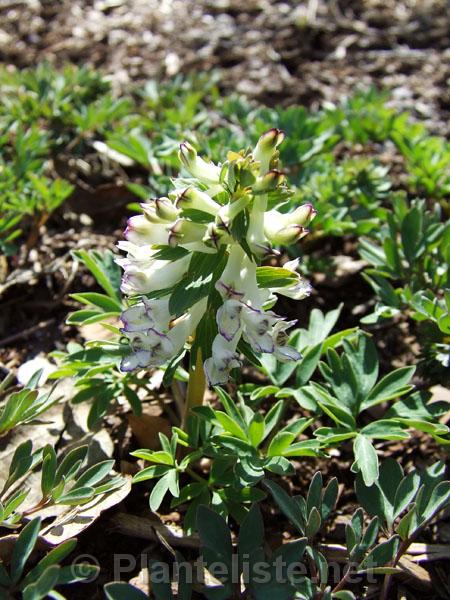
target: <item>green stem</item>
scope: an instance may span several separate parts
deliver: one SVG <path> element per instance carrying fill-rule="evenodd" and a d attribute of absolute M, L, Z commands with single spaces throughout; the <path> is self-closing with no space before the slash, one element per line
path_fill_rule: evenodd
<path fill-rule="evenodd" d="M 189 379 L 187 389 L 187 393 L 182 427 L 186 427 L 186 421 L 191 409 L 197 406 L 202 406 L 206 387 L 206 381 L 200 347 L 197 352 L 195 365 L 191 365 L 189 372 Z"/>
<path fill-rule="evenodd" d="M 208 481 L 199 475 L 192 469 L 189 466 L 185 471 L 187 474 L 198 482 L 209 486 Z"/>

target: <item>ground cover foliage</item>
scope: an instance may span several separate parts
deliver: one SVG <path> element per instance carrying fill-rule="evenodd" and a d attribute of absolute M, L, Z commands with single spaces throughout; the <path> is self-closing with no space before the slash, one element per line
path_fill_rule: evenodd
<path fill-rule="evenodd" d="M 449 227 L 450 149 L 448 142 L 390 106 L 388 96 L 373 89 L 358 91 L 340 103 L 311 112 L 300 106 L 268 108 L 235 94 L 220 95 L 214 76 L 198 74 L 161 84 L 151 81 L 117 98 L 106 78 L 96 71 L 71 67 L 58 71 L 44 63 L 32 70 L 0 72 L 0 289 L 4 302 L 0 428 L 2 447 L 0 594 L 7 598 L 83 597 L 134 598 L 317 598 L 412 597 L 445 597 L 446 520 L 450 489 L 446 474 L 450 335 Z M 284 215 L 310 203 L 317 213 L 305 238 L 285 248 L 282 236 L 258 273 L 258 285 L 264 289 L 288 287 L 299 276 L 311 282 L 312 292 L 299 306 L 293 297 L 280 297 L 275 312 L 298 321 L 289 332 L 289 345 L 300 356 L 293 362 L 280 362 L 270 353 L 255 352 L 247 338 L 237 348 L 242 367 L 231 370 L 229 382 L 210 388 L 204 404 L 184 415 L 186 389 L 199 352 L 206 358 L 217 330 L 214 304 L 210 304 L 195 336 L 173 356 L 149 369 L 125 371 L 119 367 L 130 350 L 119 317 L 128 306 L 114 247 L 129 216 L 141 211 L 140 203 L 169 195 L 174 180 L 192 186 L 192 164 L 177 157 L 181 141 L 212 162 L 232 161 L 234 191 L 257 185 L 240 150 L 254 148 L 261 136 L 277 127 L 287 135 L 276 151 L 286 180 L 264 189 L 271 209 L 280 208 Z M 213 297 L 219 259 L 191 260 L 183 285 L 163 290 L 178 318 L 204 297 Z M 114 583 L 113 553 L 130 552 L 138 558 L 149 544 L 151 591 L 139 581 Z M 163 581 L 158 570 L 162 564 L 193 564 L 200 552 L 212 577 Z M 157 259 L 170 265 L 186 258 L 182 243 L 159 246 Z M 183 206 L 183 219 L 204 229 L 212 222 L 207 213 Z M 48 359 L 22 375 L 16 384 L 15 367 L 41 351 Z M 146 541 L 140 541 L 130 518 L 139 516 L 140 530 L 157 515 Z M 229 234 L 238 245 L 248 232 L 244 221 Z M 279 267 L 299 258 L 298 274 Z M 257 577 L 260 564 L 268 566 L 269 582 Z M 140 574 L 138 562 L 123 580 Z M 225 573 L 214 572 L 215 562 L 229 567 Z M 283 560 L 282 573 L 276 572 L 277 556 Z M 300 576 L 288 567 L 304 565 Z M 417 558 L 422 541 L 429 547 Z"/>

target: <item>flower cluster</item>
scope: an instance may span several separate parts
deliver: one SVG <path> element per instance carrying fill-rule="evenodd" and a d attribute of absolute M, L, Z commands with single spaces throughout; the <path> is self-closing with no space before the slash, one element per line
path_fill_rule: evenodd
<path fill-rule="evenodd" d="M 133 298 L 131 305 L 122 315 L 123 333 L 129 340 L 131 351 L 122 361 L 122 370 L 162 365 L 180 353 L 193 336 L 208 307 L 212 305 L 216 316 L 217 334 L 203 365 L 210 385 L 226 382 L 232 369 L 241 365 L 238 343 L 243 339 L 258 353 L 272 353 L 281 361 L 300 359 L 298 352 L 287 344 L 287 330 L 296 322 L 287 321 L 270 310 L 280 293 L 295 299 L 302 299 L 310 293 L 310 285 L 297 274 L 297 261 L 288 262 L 282 268 L 258 266 L 262 259 L 277 252 L 274 247 L 293 244 L 308 233 L 306 228 L 316 213 L 309 203 L 286 213 L 267 206 L 276 206 L 277 193 L 283 202 L 287 193 L 283 174 L 277 168 L 277 148 L 284 138 L 283 131 L 272 129 L 262 135 L 252 152 L 229 153 L 225 164 L 217 165 L 203 160 L 189 143 L 180 144 L 179 159 L 193 178 L 175 181 L 175 189 L 166 197 L 156 199 L 142 205 L 143 214 L 130 218 L 125 233 L 126 240 L 117 244 L 127 255 L 116 260 L 123 267 L 122 292 Z M 198 275 L 191 270 L 193 257 L 212 255 L 208 267 L 211 273 L 202 273 L 202 282 L 209 282 L 209 288 L 203 284 L 202 291 L 179 315 L 172 296 L 184 280 L 187 285 Z M 220 257 L 226 256 L 225 266 L 217 278 L 211 277 Z M 258 276 L 262 268 L 266 278 L 261 285 Z"/>

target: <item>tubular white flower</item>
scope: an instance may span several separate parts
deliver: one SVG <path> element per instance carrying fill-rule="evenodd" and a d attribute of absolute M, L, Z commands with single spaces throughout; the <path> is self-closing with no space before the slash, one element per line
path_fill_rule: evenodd
<path fill-rule="evenodd" d="M 271 248 L 264 233 L 264 214 L 267 207 L 267 199 L 265 195 L 255 197 L 250 214 L 250 223 L 247 234 L 247 240 L 251 249 L 256 255 L 261 256 L 268 254 L 270 254 Z"/>
<path fill-rule="evenodd" d="M 245 254 L 242 248 L 236 244 L 231 247 L 228 260 L 225 268 L 215 286 L 223 298 L 230 298 L 239 299 L 244 297 L 244 293 L 241 288 L 242 287 L 241 272 L 242 264 Z"/>
<path fill-rule="evenodd" d="M 121 371 L 131 371 L 137 368 L 154 367 L 163 365 L 171 358 L 179 353 L 195 330 L 207 306 L 207 300 L 203 299 L 191 307 L 190 311 L 171 323 L 167 300 L 151 300 L 143 299 L 143 303 L 129 309 L 123 313 L 121 318 L 124 323 L 124 328 L 120 330 L 129 340 L 131 353 L 124 357 L 121 363 Z M 150 327 L 145 329 L 146 324 L 151 323 Z"/>
<path fill-rule="evenodd" d="M 236 351 L 239 336 L 236 336 L 234 340 L 230 341 L 226 340 L 222 335 L 218 334 L 215 338 L 212 345 L 212 356 L 204 361 L 204 368 L 207 379 L 210 386 L 223 384 L 228 381 L 230 369 L 239 368 L 242 364 Z"/>
<path fill-rule="evenodd" d="M 165 223 L 152 223 L 143 215 L 137 215 L 128 219 L 127 227 L 125 230 L 124 235 L 127 240 L 138 245 L 157 245 L 168 244 L 169 236 L 168 225 Z"/>
<path fill-rule="evenodd" d="M 231 341 L 241 330 L 241 315 L 245 306 L 240 301 L 232 299 L 229 299 L 224 302 L 222 306 L 218 309 L 216 317 L 219 334 L 223 336 L 227 341 Z"/>
<path fill-rule="evenodd" d="M 297 278 L 296 282 L 291 286 L 271 288 L 271 293 L 278 294 L 297 300 L 301 300 L 307 297 L 311 294 L 312 290 L 311 284 L 300 276 L 297 272 L 299 261 L 299 259 L 295 259 L 287 262 L 282 267 L 292 272 Z"/>
<path fill-rule="evenodd" d="M 212 222 L 207 225 L 207 229 L 203 241 L 208 247 L 213 247 L 217 250 L 221 245 L 228 245 L 233 243 L 233 239 L 229 232 L 227 224 L 222 221 L 220 223 L 216 222 Z"/>
<path fill-rule="evenodd" d="M 179 157 L 183 164 L 190 173 L 204 183 L 214 184 L 218 184 L 220 180 L 220 176 L 221 168 L 213 163 L 209 163 L 197 155 L 197 151 L 187 142 L 180 144 Z"/>
<path fill-rule="evenodd" d="M 270 168 L 270 162 L 275 152 L 277 147 L 281 144 L 285 137 L 285 133 L 279 129 L 273 128 L 263 134 L 258 141 L 252 153 L 254 160 L 261 162 L 260 171 L 260 175 L 264 175 Z"/>
<path fill-rule="evenodd" d="M 216 222 L 219 224 L 223 224 L 224 227 L 229 228 L 229 226 L 232 221 L 242 210 L 248 206 L 251 201 L 251 196 L 248 194 L 246 194 L 237 199 L 225 205 L 220 207 L 217 215 Z"/>
<path fill-rule="evenodd" d="M 205 312 L 207 305 L 207 298 L 201 300 L 191 307 L 189 311 L 171 323 L 169 332 L 167 334 L 173 345 L 174 349 L 174 357 L 183 348 L 185 344 L 192 335 Z"/>
<path fill-rule="evenodd" d="M 162 219 L 167 222 L 170 222 L 176 219 L 179 213 L 179 211 L 168 198 L 164 197 L 155 199 L 155 211 L 158 217 Z"/>
<path fill-rule="evenodd" d="M 273 339 L 272 330 L 273 325 L 281 318 L 270 311 L 266 312 L 262 310 L 252 308 L 247 306 L 243 312 L 242 318 L 245 325 L 244 333 L 244 337 L 249 344 L 258 352 L 265 353 L 273 353 L 275 349 L 275 343 Z"/>
<path fill-rule="evenodd" d="M 255 262 L 251 260 L 247 255 L 244 255 L 241 272 L 242 288 L 245 289 L 245 295 L 246 303 L 253 308 L 259 310 L 263 307 L 270 293 L 270 291 L 266 289 L 259 289 L 257 282 L 257 266 Z"/>
<path fill-rule="evenodd" d="M 197 223 L 180 218 L 178 219 L 170 226 L 169 231 L 168 245 L 173 246 L 181 245 L 189 243 L 199 242 L 202 241 L 206 231 L 205 225 Z"/>
<path fill-rule="evenodd" d="M 191 208 L 205 212 L 213 215 L 217 214 L 221 207 L 218 203 L 213 200 L 207 193 L 190 186 L 180 191 L 176 198 L 176 204 L 177 208 Z"/>
<path fill-rule="evenodd" d="M 172 262 L 150 259 L 144 265 L 143 261 L 136 261 L 126 258 L 116 260 L 124 269 L 124 273 L 122 279 L 121 290 L 125 295 L 137 294 L 146 294 L 171 287 L 179 281 L 185 273 L 189 265 L 190 257 L 187 256 Z"/>
<path fill-rule="evenodd" d="M 273 190 L 285 180 L 285 174 L 275 169 L 272 169 L 262 176 L 258 178 L 253 187 L 254 191 L 260 192 Z"/>
<path fill-rule="evenodd" d="M 167 298 L 153 300 L 149 300 L 144 296 L 141 301 L 124 311 L 120 317 L 124 325 L 123 330 L 128 333 L 131 332 L 145 331 L 153 327 L 159 323 L 168 323 L 170 319 L 170 315 Z"/>
<path fill-rule="evenodd" d="M 264 233 L 271 242 L 275 244 L 283 244 L 288 245 L 294 243 L 306 235 L 308 231 L 304 226 L 309 224 L 317 213 L 310 203 L 301 206 L 289 213 L 281 213 L 276 210 L 267 211 L 264 216 Z"/>
<path fill-rule="evenodd" d="M 273 333 L 275 344 L 275 356 L 279 361 L 284 362 L 297 361 L 301 359 L 302 357 L 301 353 L 291 346 L 287 344 L 289 337 L 286 330 L 296 324 L 296 320 L 288 321 L 279 320 L 274 326 Z"/>
<path fill-rule="evenodd" d="M 144 332 L 128 332 L 122 330 L 129 340 L 132 353 L 123 358 L 121 364 L 122 371 L 131 371 L 139 367 L 154 367 L 163 365 L 172 356 L 174 351 L 174 347 L 172 342 L 167 335 L 152 328 Z"/>
<path fill-rule="evenodd" d="M 284 132 L 274 128 L 262 135 L 252 153 L 245 151 L 228 153 L 226 163 L 221 166 L 203 160 L 189 143 L 180 144 L 179 159 L 195 179 L 186 188 L 183 181 L 166 197 L 155 199 L 141 205 L 144 214 L 130 218 L 125 235 L 127 241 L 117 245 L 128 254 L 116 261 L 124 270 L 121 289 L 126 294 L 141 294 L 143 298 L 122 313 L 123 335 L 129 338 L 131 353 L 122 360 L 122 369 L 127 370 L 141 367 L 160 366 L 179 353 L 185 344 L 190 341 L 206 311 L 211 295 L 197 303 L 176 319 L 169 312 L 169 295 L 160 300 L 148 300 L 144 295 L 160 290 L 171 290 L 188 271 L 193 252 L 214 254 L 224 247 L 228 257 L 226 265 L 215 286 L 223 300 L 216 314 L 218 332 L 212 344 L 211 355 L 203 363 L 209 385 L 226 384 L 231 369 L 242 366 L 237 349 L 241 339 L 246 341 L 256 353 L 271 353 L 281 361 L 299 361 L 300 353 L 288 344 L 287 330 L 296 322 L 285 320 L 270 310 L 279 294 L 300 300 L 308 295 L 312 287 L 297 273 L 298 261 L 287 262 L 283 267 L 295 275 L 291 285 L 286 287 L 262 288 L 258 287 L 257 266 L 261 258 L 275 253 L 272 244 L 291 244 L 307 234 L 306 226 L 315 217 L 315 211 L 309 203 L 298 207 L 290 213 L 282 213 L 275 209 L 268 211 L 269 192 L 272 203 L 285 175 L 277 169 L 277 148 L 284 138 Z M 165 261 L 158 259 L 156 245 L 183 248 L 189 252 L 180 259 Z M 236 238 L 248 217 L 245 239 Z M 237 228 L 233 222 L 238 215 L 246 217 Z M 168 255 L 176 257 L 184 252 L 171 251 Z M 196 210 L 211 216 L 205 219 Z M 216 268 L 211 260 L 211 273 Z"/>

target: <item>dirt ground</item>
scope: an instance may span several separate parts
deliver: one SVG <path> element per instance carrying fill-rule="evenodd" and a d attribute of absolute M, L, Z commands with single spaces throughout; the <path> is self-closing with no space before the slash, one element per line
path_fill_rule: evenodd
<path fill-rule="evenodd" d="M 59 64 L 69 61 L 79 64 L 91 64 L 109 73 L 116 88 L 124 90 L 132 81 L 169 77 L 179 72 L 216 69 L 220 71 L 222 88 L 227 91 L 235 90 L 269 103 L 300 103 L 315 107 L 324 101 L 334 102 L 358 87 L 374 84 L 391 90 L 393 104 L 425 120 L 433 132 L 449 132 L 450 94 L 448 82 L 450 77 L 450 6 L 447 0 L 311 0 L 300 2 L 293 0 L 115 0 L 38 0 L 15 1 L 0 0 L 0 61 L 20 67 L 32 65 L 44 59 Z"/>

